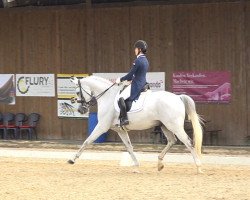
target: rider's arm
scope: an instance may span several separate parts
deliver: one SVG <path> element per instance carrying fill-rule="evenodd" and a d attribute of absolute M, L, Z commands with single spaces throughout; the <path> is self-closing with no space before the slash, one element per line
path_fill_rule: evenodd
<path fill-rule="evenodd" d="M 139 61 L 140 60 L 136 59 L 128 74 L 124 76 L 119 80 L 124 81 L 126 81 L 124 80 L 130 81 L 134 78 L 133 77 L 139 66 Z"/>

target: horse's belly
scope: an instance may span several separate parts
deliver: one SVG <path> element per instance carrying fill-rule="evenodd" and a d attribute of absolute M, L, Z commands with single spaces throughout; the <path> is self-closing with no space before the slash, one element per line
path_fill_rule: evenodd
<path fill-rule="evenodd" d="M 129 123 L 129 125 L 127 127 L 128 129 L 133 130 L 143 130 L 151 128 L 156 126 L 160 124 L 160 122 L 159 120 L 151 119 L 153 118 L 147 115 L 143 115 L 143 116 L 139 114 L 134 113 L 130 115 L 128 115 Z"/>
<path fill-rule="evenodd" d="M 137 123 L 133 123 L 135 122 L 129 124 L 127 127 L 129 130 L 144 130 L 149 129 L 156 126 L 160 124 L 159 121 L 155 121 L 155 123 L 152 123 L 152 120 L 151 122 L 142 124 Z"/>

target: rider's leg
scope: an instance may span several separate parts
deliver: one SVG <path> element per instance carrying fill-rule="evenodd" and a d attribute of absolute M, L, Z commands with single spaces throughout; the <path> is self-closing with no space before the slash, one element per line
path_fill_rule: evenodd
<path fill-rule="evenodd" d="M 126 125 L 130 124 L 129 123 L 127 115 L 126 105 L 125 100 L 129 98 L 130 97 L 131 89 L 131 85 L 128 86 L 124 89 L 120 95 L 119 102 L 118 100 L 118 105 L 120 109 L 120 124 L 121 126 Z"/>
<path fill-rule="evenodd" d="M 125 101 L 123 97 L 121 97 L 118 102 L 118 104 L 120 108 L 120 124 L 121 126 L 128 125 L 129 123 L 127 115 L 126 106 Z"/>

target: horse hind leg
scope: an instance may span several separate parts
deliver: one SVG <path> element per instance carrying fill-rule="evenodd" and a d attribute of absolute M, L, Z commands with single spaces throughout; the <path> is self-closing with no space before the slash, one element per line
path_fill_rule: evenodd
<path fill-rule="evenodd" d="M 159 155 L 158 158 L 158 171 L 161 171 L 164 167 L 163 161 L 164 157 L 170 148 L 175 144 L 177 140 L 174 134 L 170 131 L 164 126 L 161 127 L 161 128 L 163 132 L 166 137 L 168 142 L 167 145 L 162 151 Z"/>
<path fill-rule="evenodd" d="M 191 140 L 188 136 L 184 130 L 185 129 L 182 129 L 178 131 L 177 130 L 176 135 L 180 141 L 184 144 L 191 153 L 193 157 L 195 163 L 197 167 L 197 172 L 199 173 L 203 173 L 201 169 L 201 162 L 197 153 L 193 147 L 191 141 Z"/>

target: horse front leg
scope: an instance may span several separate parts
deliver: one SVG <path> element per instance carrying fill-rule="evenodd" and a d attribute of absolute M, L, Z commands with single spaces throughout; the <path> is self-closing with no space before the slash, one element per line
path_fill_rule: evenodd
<path fill-rule="evenodd" d="M 117 132 L 124 144 L 132 159 L 134 163 L 134 165 L 136 168 L 135 167 L 134 172 L 139 173 L 138 166 L 139 168 L 139 163 L 134 153 L 132 144 L 131 143 L 129 136 L 127 132 L 128 131 L 117 131 Z"/>
<path fill-rule="evenodd" d="M 100 123 L 98 123 L 93 131 L 90 135 L 84 142 L 80 148 L 75 155 L 74 155 L 72 159 L 68 160 L 69 165 L 70 164 L 74 164 L 76 160 L 77 159 L 79 158 L 86 147 L 91 144 L 101 135 L 106 132 L 107 132 L 107 130 L 102 128 L 99 124 Z"/>

